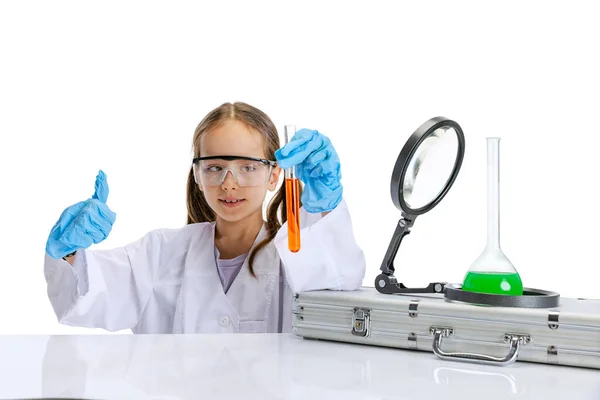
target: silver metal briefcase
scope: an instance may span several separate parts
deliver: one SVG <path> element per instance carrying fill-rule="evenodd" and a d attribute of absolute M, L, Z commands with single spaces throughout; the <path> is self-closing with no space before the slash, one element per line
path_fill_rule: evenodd
<path fill-rule="evenodd" d="M 509 364 L 517 360 L 541 363 L 586 367 L 600 369 L 600 300 L 562 298 L 558 307 L 548 309 L 540 308 L 496 307 L 475 305 L 449 301 L 439 294 L 410 295 L 383 295 L 370 286 L 354 291 L 325 291 L 302 292 L 296 295 L 293 304 L 293 332 L 301 337 L 432 352 L 440 358 L 503 365 Z"/>

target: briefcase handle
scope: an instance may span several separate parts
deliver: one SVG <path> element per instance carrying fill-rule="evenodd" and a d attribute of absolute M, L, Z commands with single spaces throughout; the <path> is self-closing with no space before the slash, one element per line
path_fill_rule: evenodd
<path fill-rule="evenodd" d="M 455 334 L 453 328 L 443 327 L 430 327 L 430 334 L 433 335 L 433 353 L 441 359 L 445 360 L 474 362 L 484 364 L 503 366 L 508 365 L 517 360 L 520 345 L 529 344 L 531 341 L 531 336 L 526 334 L 508 333 L 504 335 L 504 342 L 509 344 L 509 350 L 507 355 L 503 357 L 498 357 L 482 354 L 459 352 L 446 352 L 441 349 L 443 337 L 452 337 Z"/>

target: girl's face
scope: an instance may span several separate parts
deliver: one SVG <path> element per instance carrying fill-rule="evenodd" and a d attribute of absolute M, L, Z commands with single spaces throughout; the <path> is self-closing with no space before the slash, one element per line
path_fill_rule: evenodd
<path fill-rule="evenodd" d="M 203 192 L 208 204 L 218 217 L 229 222 L 234 222 L 243 220 L 259 213 L 262 220 L 262 210 L 267 190 L 272 191 L 276 189 L 281 169 L 277 167 L 270 167 L 243 160 L 204 160 L 197 166 L 205 171 L 205 179 L 198 179 L 198 185 Z M 265 152 L 265 139 L 261 134 L 237 120 L 228 120 L 216 128 L 203 134 L 200 140 L 201 157 L 218 156 L 235 156 L 267 159 Z M 228 171 L 223 181 L 216 184 L 209 181 L 208 177 L 216 174 L 228 167 L 234 169 L 241 182 L 237 181 L 232 172 Z M 253 173 L 253 179 L 245 178 Z M 261 179 L 256 180 L 256 174 L 260 175 Z"/>

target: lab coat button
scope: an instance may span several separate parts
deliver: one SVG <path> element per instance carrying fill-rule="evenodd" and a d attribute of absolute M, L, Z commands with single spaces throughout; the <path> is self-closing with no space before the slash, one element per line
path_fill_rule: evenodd
<path fill-rule="evenodd" d="M 227 316 L 223 316 L 219 318 L 219 325 L 224 327 L 229 325 L 229 318 Z"/>

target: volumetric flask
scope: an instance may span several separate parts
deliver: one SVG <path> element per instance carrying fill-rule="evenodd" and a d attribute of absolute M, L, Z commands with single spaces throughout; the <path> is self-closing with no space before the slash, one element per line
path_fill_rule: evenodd
<path fill-rule="evenodd" d="M 285 182 L 286 204 L 286 209 L 288 228 L 288 247 L 291 252 L 298 252 L 300 249 L 300 207 L 299 180 L 296 176 L 296 167 L 293 166 L 284 170 Z M 293 125 L 286 125 L 284 130 L 285 134 L 285 144 L 289 143 L 296 131 L 295 126 Z"/>
<path fill-rule="evenodd" d="M 521 279 L 515 268 L 500 248 L 499 184 L 499 146 L 500 138 L 487 138 L 487 245 L 482 253 L 471 266 L 463 281 L 462 290 L 466 291 L 490 294 L 512 295 L 519 296 L 523 294 L 523 287 Z"/>

